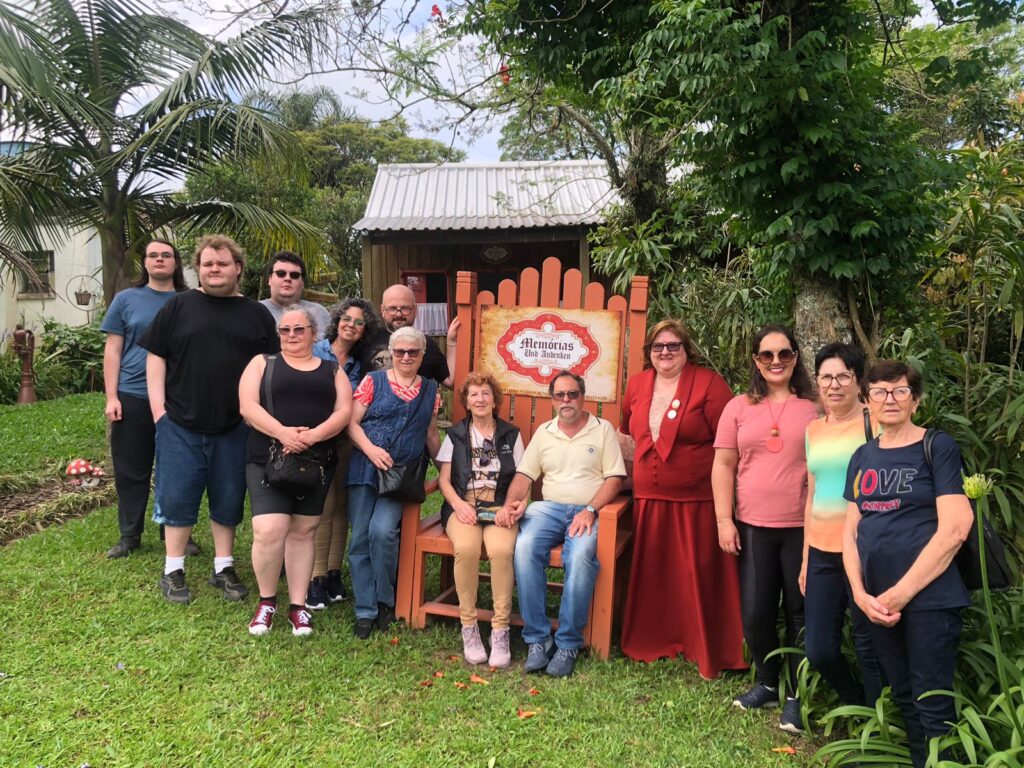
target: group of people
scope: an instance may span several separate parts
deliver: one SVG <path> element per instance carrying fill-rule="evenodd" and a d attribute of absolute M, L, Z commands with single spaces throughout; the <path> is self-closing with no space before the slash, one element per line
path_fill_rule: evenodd
<path fill-rule="evenodd" d="M 209 582 L 234 601 L 248 594 L 234 567 L 233 544 L 248 491 L 253 519 L 252 561 L 260 596 L 248 631 L 261 635 L 272 628 L 282 567 L 288 583 L 288 620 L 295 635 L 312 633 L 311 611 L 345 599 L 341 563 L 347 549 L 358 637 L 364 639 L 394 622 L 401 502 L 379 490 L 378 475 L 430 455 L 439 466 L 444 529 L 453 543 L 464 656 L 469 663 L 508 666 L 513 592 L 517 587 L 528 671 L 569 676 L 580 651 L 599 564 L 596 555 L 598 511 L 630 481 L 634 498 L 634 548 L 621 643 L 625 656 L 644 661 L 685 654 L 705 678 L 746 667 L 744 640 L 753 660 L 757 683 L 733 702 L 744 709 L 783 704 L 780 727 L 796 733 L 804 729 L 792 663 L 785 682 L 778 625 L 782 603 L 785 647 L 804 643 L 808 658 L 846 703 L 873 702 L 888 684 L 905 718 L 914 764 L 923 766 L 926 738 L 944 732 L 954 714 L 951 696 L 920 694 L 950 687 L 966 590 L 952 562 L 974 519 L 960 482 L 960 453 L 954 441 L 941 432 L 925 456 L 922 430 L 910 420 L 923 395 L 918 371 L 892 360 L 866 368 L 864 354 L 850 344 L 828 344 L 814 356 L 814 387 L 792 331 L 778 324 L 765 327 L 753 337 L 749 387 L 737 397 L 718 373 L 700 365 L 699 353 L 683 323 L 663 319 L 645 338 L 645 370 L 627 382 L 619 429 L 585 410 L 586 381 L 572 371 L 556 371 L 548 385 L 555 418 L 539 426 L 527 445 L 516 426 L 499 417 L 502 389 L 490 372 L 471 372 L 455 392 L 468 414 L 441 438 L 437 424 L 441 387 L 451 388 L 459 321 L 449 327 L 447 355 L 413 326 L 417 302 L 407 286 L 386 289 L 379 310 L 363 299 L 345 299 L 331 312 L 302 298 L 306 265 L 290 251 L 273 255 L 266 275 L 271 297 L 260 304 L 239 294 L 243 252 L 230 238 L 213 234 L 200 240 L 194 257 L 200 288 L 186 291 L 181 257 L 171 243 L 156 239 L 147 246 L 140 284 L 115 296 L 102 327 L 108 336 L 104 367 L 121 537 L 107 557 L 121 557 L 139 546 L 155 458 L 154 521 L 163 526 L 166 554 L 160 589 L 169 602 L 190 602 L 184 559 L 197 551 L 191 536 L 204 490 L 208 498 L 215 553 Z M 318 457 L 319 480 L 314 491 L 293 494 L 267 482 L 267 462 L 289 454 Z M 545 610 L 549 552 L 563 546 L 564 584 L 555 636 Z M 493 615 L 487 649 L 476 617 L 481 548 L 490 560 Z M 860 677 L 840 649 L 849 608 Z M 542 481 L 541 499 L 527 500 Z"/>

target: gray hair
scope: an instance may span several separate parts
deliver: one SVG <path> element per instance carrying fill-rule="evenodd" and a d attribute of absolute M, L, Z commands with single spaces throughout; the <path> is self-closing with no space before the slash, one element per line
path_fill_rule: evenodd
<path fill-rule="evenodd" d="M 284 309 L 281 316 L 282 318 L 287 314 L 293 312 L 301 313 L 306 319 L 307 324 L 311 329 L 313 338 L 316 339 L 319 329 L 316 321 L 309 310 L 304 307 L 298 306 L 292 306 Z"/>
<path fill-rule="evenodd" d="M 396 342 L 400 339 L 405 338 L 411 339 L 421 350 L 426 348 L 427 343 L 426 336 L 419 330 L 411 326 L 402 326 L 393 332 L 390 337 L 388 345 L 390 350 L 394 350 Z"/>

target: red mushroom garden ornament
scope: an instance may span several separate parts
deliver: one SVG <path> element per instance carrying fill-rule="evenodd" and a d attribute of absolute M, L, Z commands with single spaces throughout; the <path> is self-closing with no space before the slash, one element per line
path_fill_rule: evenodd
<path fill-rule="evenodd" d="M 72 486 L 87 488 L 93 488 L 98 486 L 105 473 L 101 467 L 92 465 L 88 460 L 79 458 L 71 461 L 66 468 L 66 474 Z"/>

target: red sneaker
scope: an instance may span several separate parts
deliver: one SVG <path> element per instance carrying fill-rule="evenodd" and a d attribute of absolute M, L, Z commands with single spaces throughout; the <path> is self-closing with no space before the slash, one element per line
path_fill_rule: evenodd
<path fill-rule="evenodd" d="M 306 636 L 312 634 L 313 630 L 311 620 L 311 613 L 303 607 L 299 609 L 289 609 L 288 618 L 292 628 L 292 634 L 298 636 Z"/>
<path fill-rule="evenodd" d="M 257 606 L 255 614 L 248 627 L 249 633 L 253 635 L 263 635 L 268 633 L 271 629 L 274 615 L 276 612 L 276 608 L 274 604 L 260 601 Z"/>

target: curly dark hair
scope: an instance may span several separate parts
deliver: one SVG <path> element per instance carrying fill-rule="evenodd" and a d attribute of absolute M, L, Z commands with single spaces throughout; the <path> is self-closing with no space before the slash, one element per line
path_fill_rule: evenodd
<path fill-rule="evenodd" d="M 338 334 L 338 323 L 342 315 L 346 314 L 349 308 L 355 307 L 362 310 L 365 323 L 363 335 L 354 346 L 352 351 L 354 355 L 363 344 L 379 335 L 385 328 L 383 320 L 372 304 L 363 298 L 346 298 L 332 308 L 328 325 L 325 330 L 324 335 L 328 342 L 333 344 Z"/>

